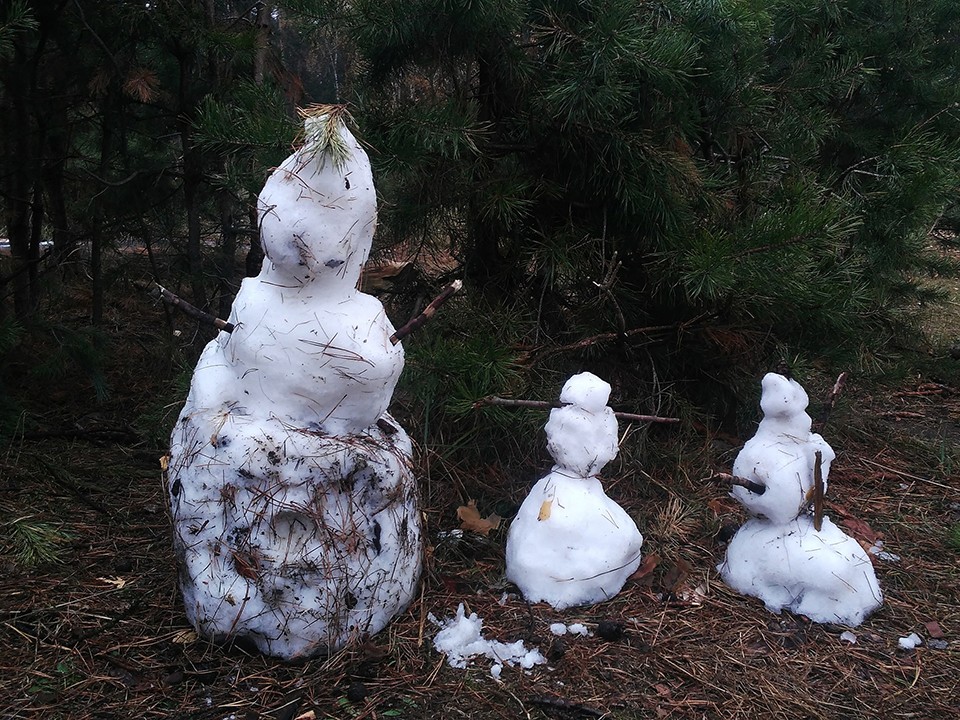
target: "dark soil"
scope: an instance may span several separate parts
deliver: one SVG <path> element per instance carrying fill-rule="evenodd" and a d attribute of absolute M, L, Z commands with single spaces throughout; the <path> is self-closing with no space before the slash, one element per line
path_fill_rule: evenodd
<path fill-rule="evenodd" d="M 938 377 L 912 376 L 892 387 L 864 386 L 851 380 L 824 433 L 839 454 L 830 477 L 827 513 L 865 543 L 882 536 L 884 548 L 901 559 L 876 563 L 886 603 L 855 632 L 856 645 L 840 639 L 843 628 L 812 624 L 803 617 L 769 614 L 758 601 L 726 590 L 713 568 L 724 558 L 723 527 L 743 520 L 721 487 L 700 481 L 714 471 L 729 470 L 739 437 L 668 438 L 678 449 L 674 466 L 643 471 L 628 460 L 606 470 L 608 492 L 632 513 L 645 535 L 649 572 L 608 603 L 560 612 L 522 602 L 502 580 L 506 528 L 454 541 L 439 534 L 459 526 L 455 509 L 479 472 L 461 469 L 461 490 L 431 490 L 427 518 L 426 570 L 419 598 L 392 625 L 360 647 L 293 665 L 205 642 L 186 624 L 177 585 L 160 457 L 185 387 L 169 383 L 176 372 L 164 359 L 167 328 L 162 309 L 138 300 L 113 309 L 112 326 L 99 341 L 123 348 L 105 374 L 111 397 L 96 403 L 91 380 L 83 373 L 37 380 L 29 365 L 38 348 L 24 348 L 13 359 L 23 383 L 14 389 L 25 410 L 19 431 L 0 458 L 0 718 L 208 718 L 212 719 L 411 718 L 943 718 L 956 716 L 960 656 L 960 488 L 956 468 L 960 390 Z M 450 668 L 431 645 L 435 629 L 426 616 L 449 617 L 461 602 L 484 618 L 488 636 L 540 646 L 551 662 L 527 672 L 507 667 L 496 683 L 482 661 L 464 671 Z M 13 526 L 25 517 L 53 528 L 53 561 L 30 564 L 20 557 Z M 553 638 L 547 626 L 554 622 L 586 622 L 593 636 Z M 502 502 L 520 502 L 527 480 L 502 483 Z M 909 651 L 898 649 L 898 638 L 913 632 L 923 635 L 926 644 Z"/>

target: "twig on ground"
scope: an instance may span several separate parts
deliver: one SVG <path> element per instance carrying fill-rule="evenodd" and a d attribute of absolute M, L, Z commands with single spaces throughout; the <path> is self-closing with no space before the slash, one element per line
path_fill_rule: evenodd
<path fill-rule="evenodd" d="M 587 717 L 600 718 L 604 717 L 608 714 L 598 710 L 584 705 L 553 697 L 540 695 L 530 697 L 529 702 L 534 705 L 544 708 L 548 708 L 561 711 L 568 714 L 574 714 Z"/>
<path fill-rule="evenodd" d="M 153 294 L 172 306 L 180 310 L 189 316 L 205 324 L 213 326 L 220 330 L 232 333 L 235 328 L 234 324 L 221 319 L 194 306 L 157 283 Z"/>
<path fill-rule="evenodd" d="M 507 407 L 514 407 L 546 410 L 560 408 L 569 404 L 567 403 L 503 398 L 495 396 L 487 396 L 474 402 L 473 407 L 477 408 L 489 405 Z M 657 423 L 680 423 L 680 418 L 664 417 L 614 411 L 614 415 L 620 420 Z"/>
<path fill-rule="evenodd" d="M 765 494 L 766 486 L 761 483 L 727 473 L 719 472 L 703 480 L 710 481 L 721 482 L 726 484 L 743 487 L 752 492 L 759 495 Z"/>
<path fill-rule="evenodd" d="M 403 338 L 420 328 L 430 320 L 436 312 L 438 308 L 457 292 L 462 288 L 462 280 L 455 280 L 446 286 L 442 292 L 432 301 L 428 305 L 419 315 L 394 332 L 389 341 L 394 345 L 398 344 Z"/>

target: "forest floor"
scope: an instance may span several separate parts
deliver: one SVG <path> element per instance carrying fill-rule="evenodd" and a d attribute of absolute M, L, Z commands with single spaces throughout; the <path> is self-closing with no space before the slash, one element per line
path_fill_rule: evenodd
<path fill-rule="evenodd" d="M 419 596 L 388 628 L 359 647 L 292 665 L 199 639 L 186 622 L 177 584 L 161 459 L 165 438 L 186 388 L 169 384 L 163 349 L 163 309 L 132 299 L 127 306 L 112 306 L 107 341 L 123 347 L 105 373 L 111 396 L 94 403 L 94 384 L 80 375 L 46 378 L 42 394 L 15 387 L 27 411 L 20 431 L 0 455 L 0 718 L 159 718 L 312 720 L 330 718 L 625 718 L 947 718 L 957 712 L 960 665 L 960 459 L 960 371 L 921 370 L 881 384 L 850 380 L 824 433 L 839 454 L 832 468 L 826 513 L 867 545 L 882 538 L 889 560 L 875 560 L 885 604 L 845 641 L 842 627 L 818 625 L 794 614 L 771 615 L 758 601 L 727 590 L 714 569 L 724 556 L 724 530 L 743 521 L 742 513 L 721 487 L 700 480 L 715 471 L 728 471 L 743 439 L 708 433 L 694 452 L 677 451 L 676 467 L 641 470 L 625 462 L 604 472 L 608 493 L 632 514 L 645 535 L 646 572 L 609 603 L 557 612 L 545 604 L 527 605 L 503 579 L 504 526 L 488 535 L 450 536 L 473 473 L 463 470 L 461 489 L 426 492 L 426 566 Z M 506 667 L 499 682 L 491 678 L 489 661 L 454 670 L 431 644 L 436 629 L 427 616 L 451 617 L 460 603 L 483 618 L 486 637 L 538 646 L 550 661 L 529 671 Z M 516 504 L 536 476 L 502 483 L 497 491 Z M 586 624 L 592 635 L 555 637 L 548 628 L 555 622 Z M 915 632 L 925 639 L 919 648 L 903 651 L 897 639 Z M 947 350 L 934 350 L 929 368 L 950 368 Z M 822 398 L 832 383 L 826 377 L 809 395 Z M 82 318 L 83 298 L 77 298 L 75 322 Z M 23 557 L 30 547 L 51 557 Z M 493 505 L 489 488 L 482 502 Z"/>

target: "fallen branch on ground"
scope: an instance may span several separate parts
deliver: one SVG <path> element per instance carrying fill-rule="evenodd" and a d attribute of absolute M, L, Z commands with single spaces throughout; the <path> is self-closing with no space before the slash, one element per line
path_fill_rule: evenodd
<path fill-rule="evenodd" d="M 566 403 L 502 398 L 495 396 L 488 396 L 474 402 L 473 407 L 477 408 L 490 405 L 495 406 L 527 408 L 544 410 L 560 408 L 569 404 Z M 665 417 L 621 412 L 615 411 L 614 414 L 619 420 L 658 423 L 680 423 L 680 418 Z"/>

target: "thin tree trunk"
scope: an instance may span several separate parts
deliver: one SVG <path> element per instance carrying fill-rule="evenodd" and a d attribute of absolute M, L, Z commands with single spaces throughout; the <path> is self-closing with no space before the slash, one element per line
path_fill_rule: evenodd
<path fill-rule="evenodd" d="M 29 269 L 31 236 L 30 226 L 34 181 L 34 154 L 31 147 L 34 135 L 29 108 L 29 78 L 25 68 L 28 63 L 18 47 L 14 58 L 8 65 L 4 84 L 5 92 L 2 98 L 4 143 L 8 170 L 5 181 L 4 195 L 6 234 L 10 244 L 11 260 L 11 273 L 9 281 L 12 285 L 15 317 L 25 320 L 33 311 Z"/>
<path fill-rule="evenodd" d="M 219 317 L 228 317 L 236 290 L 234 283 L 234 278 L 236 270 L 236 231 L 234 215 L 235 202 L 231 192 L 223 188 L 219 193 L 219 201 L 221 228 L 220 260 L 218 272 Z"/>
<path fill-rule="evenodd" d="M 91 228 L 90 268 L 92 287 L 92 298 L 91 321 L 94 326 L 102 324 L 104 304 L 103 269 L 103 249 L 105 241 L 105 212 L 104 201 L 102 195 L 95 200 Z M 100 156 L 98 166 L 98 178 L 109 182 L 110 165 L 115 137 L 113 97 L 112 92 L 109 91 L 101 106 L 101 135 Z"/>
<path fill-rule="evenodd" d="M 183 191 L 187 225 L 187 238 L 186 251 L 193 304 L 203 309 L 207 306 L 203 275 L 202 231 L 201 224 L 200 190 L 203 179 L 203 162 L 201 153 L 192 143 L 192 126 L 191 122 L 195 109 L 190 84 L 194 61 L 192 54 L 188 48 L 180 57 L 179 114 L 178 119 L 183 160 Z"/>

